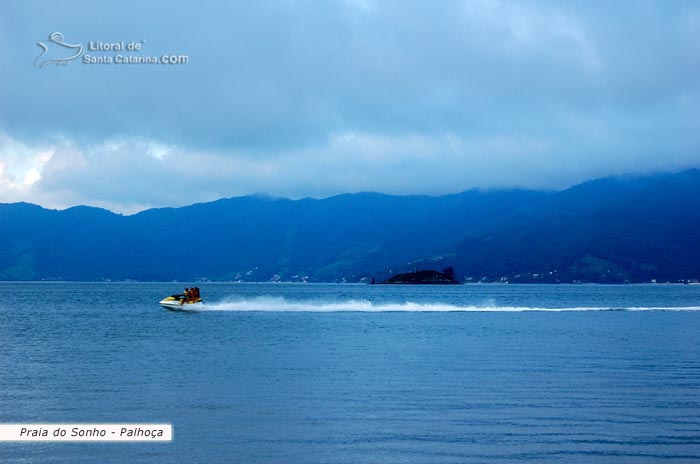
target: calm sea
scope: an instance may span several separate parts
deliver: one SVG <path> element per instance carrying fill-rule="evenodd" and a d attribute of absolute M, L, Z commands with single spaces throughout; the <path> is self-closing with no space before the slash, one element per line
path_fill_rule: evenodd
<path fill-rule="evenodd" d="M 195 314 L 167 312 L 156 303 L 164 296 L 181 291 L 185 284 L 139 283 L 4 283 L 0 283 L 0 422 L 172 422 L 174 439 L 169 443 L 2 443 L 0 447 L 0 462 L 75 462 L 392 463 L 595 463 L 700 462 L 700 286 L 566 286 L 471 285 L 455 287 L 251 284 L 200 284 L 207 306 Z"/>

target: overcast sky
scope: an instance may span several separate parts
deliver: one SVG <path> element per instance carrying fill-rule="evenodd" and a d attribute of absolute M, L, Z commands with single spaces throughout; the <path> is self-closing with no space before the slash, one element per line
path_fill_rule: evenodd
<path fill-rule="evenodd" d="M 398 194 L 443 194 L 474 188 L 520 187 L 556 189 L 605 175 L 676 170 L 700 165 L 700 1 L 598 1 L 374 1 L 370 0 L 229 2 L 97 2 L 9 0 L 0 5 L 0 202 L 27 201 L 58 208 L 86 203 L 129 214 L 152 206 L 175 206 L 256 192 L 294 198 L 370 190 Z M 85 56 L 188 55 L 188 64 L 84 64 Z M 66 44 L 83 46 L 83 55 L 66 65 L 43 61 L 72 55 L 48 38 L 60 31 Z M 89 42 L 140 42 L 139 52 L 87 51 Z"/>

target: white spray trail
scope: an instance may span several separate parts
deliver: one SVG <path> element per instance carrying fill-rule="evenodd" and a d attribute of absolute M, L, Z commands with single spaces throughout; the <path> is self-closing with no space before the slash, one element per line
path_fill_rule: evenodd
<path fill-rule="evenodd" d="M 615 310 L 648 311 L 674 310 L 679 311 L 698 311 L 700 307 L 644 307 L 621 308 L 601 307 L 580 307 L 558 308 L 507 306 L 498 306 L 491 304 L 462 306 L 444 303 L 395 302 L 379 303 L 363 300 L 325 301 L 316 300 L 296 301 L 291 301 L 281 297 L 257 297 L 248 299 L 228 300 L 204 304 L 199 310 L 204 311 L 272 312 L 517 312 L 534 311 L 551 312 L 574 311 L 610 311 Z"/>

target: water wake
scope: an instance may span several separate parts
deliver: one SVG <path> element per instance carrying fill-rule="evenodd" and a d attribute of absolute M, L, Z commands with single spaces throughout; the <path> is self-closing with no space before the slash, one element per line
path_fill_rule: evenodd
<path fill-rule="evenodd" d="M 282 297 L 257 297 L 252 299 L 228 300 L 204 304 L 199 310 L 204 311 L 274 312 L 520 312 L 531 311 L 552 312 L 575 311 L 700 311 L 700 306 L 686 307 L 632 307 L 626 308 L 604 307 L 574 307 L 554 308 L 538 307 L 500 306 L 488 304 L 482 305 L 469 305 L 463 306 L 444 303 L 393 302 L 380 303 L 362 300 L 328 301 L 312 300 L 298 301 L 288 300 Z"/>

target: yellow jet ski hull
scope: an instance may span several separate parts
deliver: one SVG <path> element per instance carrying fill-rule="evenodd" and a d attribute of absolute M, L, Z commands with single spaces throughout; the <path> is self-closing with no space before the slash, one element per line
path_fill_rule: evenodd
<path fill-rule="evenodd" d="M 189 300 L 185 299 L 183 295 L 173 295 L 163 299 L 158 303 L 164 308 L 173 311 L 196 311 L 202 307 L 202 299 L 198 298 L 193 300 Z"/>

